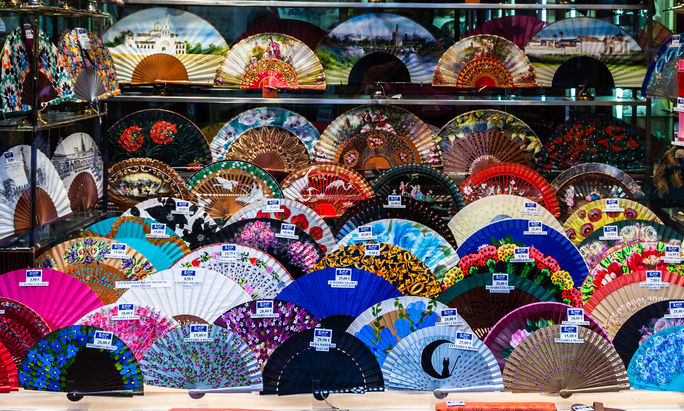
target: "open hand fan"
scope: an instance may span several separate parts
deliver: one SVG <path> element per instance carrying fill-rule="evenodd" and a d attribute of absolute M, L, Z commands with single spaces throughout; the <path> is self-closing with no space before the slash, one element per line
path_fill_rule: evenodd
<path fill-rule="evenodd" d="M 638 349 L 630 362 L 627 370 L 630 383 L 635 389 L 684 392 L 684 357 L 682 353 L 684 349 L 684 326 L 676 326 L 661 331 L 646 340 Z"/>
<path fill-rule="evenodd" d="M 318 326 L 319 320 L 307 310 L 289 302 L 274 300 L 251 301 L 235 307 L 226 312 L 217 319 L 213 324 L 226 328 L 244 341 L 255 354 L 261 371 L 274 350 L 283 342 L 298 332 Z"/>
<path fill-rule="evenodd" d="M 160 161 L 147 158 L 131 158 L 117 163 L 111 166 L 108 171 L 108 187 L 110 200 L 123 210 L 127 209 L 142 201 L 155 197 L 176 197 L 191 200 L 192 198 L 184 181 L 174 169 Z M 134 137 L 134 141 L 138 141 L 140 137 Z M 141 144 L 139 141 L 136 145 Z"/>
<path fill-rule="evenodd" d="M 678 95 L 677 71 L 679 70 L 679 62 L 684 52 L 684 45 L 672 45 L 672 38 L 661 46 L 657 52 L 656 60 L 651 62 L 641 87 L 641 93 L 643 97 L 676 99 Z"/>
<path fill-rule="evenodd" d="M 91 311 L 102 306 L 102 302 L 94 292 L 89 289 L 87 285 L 75 278 L 65 273 L 49 269 L 22 269 L 3 274 L 0 278 L 0 296 L 16 301 L 25 305 L 35 312 L 38 316 L 44 320 L 48 327 L 47 331 L 75 324 L 82 316 Z M 28 285 L 35 281 L 36 286 Z"/>
<path fill-rule="evenodd" d="M 391 54 L 408 74 L 400 80 L 410 83 L 431 83 L 432 75 L 442 51 L 440 44 L 428 30 L 417 23 L 405 17 L 387 13 L 370 13 L 356 16 L 339 24 L 322 39 L 316 51 L 325 70 L 327 82 L 332 85 L 347 84 L 371 83 L 368 78 L 362 79 L 369 74 L 360 71 L 368 65 L 368 60 L 376 53 Z"/>
<path fill-rule="evenodd" d="M 512 195 L 501 194 L 486 197 L 473 201 L 462 209 L 449 221 L 448 226 L 458 244 L 462 243 L 471 235 L 486 225 L 502 220 L 524 218 L 541 222 L 555 230 L 563 232 L 562 226 L 548 210 L 537 203 L 524 197 Z"/>
<path fill-rule="evenodd" d="M 619 221 L 631 219 L 639 219 L 652 221 L 662 224 L 662 222 L 651 210 L 635 201 L 624 198 L 618 199 L 601 199 L 589 202 L 576 210 L 567 219 L 563 225 L 566 235 L 573 243 L 578 244 L 585 238 L 593 232 L 606 225 Z M 612 201 L 617 200 L 617 205 Z"/>
<path fill-rule="evenodd" d="M 346 268 L 326 268 L 314 271 L 294 281 L 278 294 L 277 299 L 293 303 L 307 310 L 317 317 L 326 327 L 345 330 L 355 317 L 371 306 L 386 299 L 401 296 L 400 291 L 386 280 L 374 273 L 355 268 L 344 267 Z"/>
<path fill-rule="evenodd" d="M 646 71 L 645 64 L 645 55 L 637 43 L 627 32 L 607 21 L 585 17 L 577 17 L 557 21 L 541 29 L 526 45 L 524 51 L 529 57 L 535 71 L 537 83 L 544 87 L 561 87 L 572 88 L 584 83 L 587 87 L 640 87 Z"/>
<path fill-rule="evenodd" d="M 29 348 L 50 332 L 48 324 L 33 310 L 24 304 L 8 298 L 0 297 L 0 333 L 0 390 L 2 390 L 3 382 L 1 377 L 5 361 L 5 354 L 9 355 L 9 362 L 15 363 L 15 367 L 20 366 L 21 362 L 27 353 Z"/>
<path fill-rule="evenodd" d="M 480 34 L 464 38 L 452 45 L 441 57 L 435 69 L 432 84 L 436 86 L 451 86 L 459 88 L 470 88 L 481 89 L 485 87 L 507 88 L 536 87 L 534 71 L 527 56 L 518 46 L 503 37 L 490 34 Z"/>
<path fill-rule="evenodd" d="M 682 198 L 684 183 L 684 177 L 683 173 L 684 169 L 684 150 L 678 146 L 672 146 L 662 152 L 659 156 L 653 167 L 652 174 L 652 178 L 654 190 L 654 194 L 660 199 Z"/>
<path fill-rule="evenodd" d="M 413 221 L 395 218 L 377 220 L 363 225 L 371 230 L 373 241 L 389 244 L 405 249 L 424 262 L 440 281 L 445 276 L 448 270 L 455 266 L 458 261 L 458 256 L 455 249 L 436 231 L 422 224 Z M 369 240 L 365 238 L 357 231 L 352 231 L 337 243 L 340 248 L 352 244 L 359 244 Z"/>
<path fill-rule="evenodd" d="M 599 334 L 587 328 L 577 327 L 577 339 L 583 339 L 583 343 L 569 343 L 556 341 L 561 337 L 561 325 L 551 325 L 539 329 L 526 338 L 514 349 L 506 363 L 503 373 L 505 389 L 515 392 L 540 392 L 557 393 L 566 398 L 573 393 L 617 391 L 629 388 L 629 382 L 625 368 L 619 356 L 609 341 Z"/>
<path fill-rule="evenodd" d="M 188 325 L 171 331 L 155 341 L 141 361 L 146 384 L 164 387 L 186 389 L 210 389 L 252 386 L 261 383 L 261 374 L 256 357 L 248 345 L 235 334 L 219 326 L 205 325 L 203 331 L 195 331 L 196 325 Z"/>
<path fill-rule="evenodd" d="M 262 199 L 254 202 L 242 208 L 229 219 L 226 223 L 226 226 L 244 219 L 263 218 L 276 219 L 286 223 L 293 224 L 299 229 L 307 233 L 318 245 L 324 253 L 327 253 L 335 248 L 336 242 L 334 237 L 330 228 L 320 215 L 302 203 L 294 200 L 286 199 L 278 199 L 278 205 L 268 205 L 268 199 Z"/>
<path fill-rule="evenodd" d="M 255 201 L 266 198 L 281 198 L 282 194 L 278 184 L 272 176 L 262 169 L 250 163 L 241 161 L 220 161 L 207 166 L 192 176 L 187 182 L 188 187 L 193 195 L 197 197 L 198 203 L 203 206 L 208 214 L 215 219 L 228 219 L 241 208 Z"/>
<path fill-rule="evenodd" d="M 254 219 L 245 219 L 225 226 L 214 235 L 211 240 L 212 243 L 232 243 L 241 244 L 257 248 L 276 258 L 292 277 L 296 279 L 312 269 L 313 267 L 325 254 L 311 237 L 304 231 L 296 227 L 290 231 L 291 225 L 274 219 L 266 218 L 258 218 Z"/>
<path fill-rule="evenodd" d="M 18 391 L 19 386 L 17 366 L 14 362 L 10 353 L 4 345 L 0 342 L 0 391 L 5 393 L 13 391 Z"/>
<path fill-rule="evenodd" d="M 374 356 L 362 342 L 346 332 L 339 330 L 308 329 L 295 334 L 280 344 L 273 352 L 266 363 L 263 372 L 264 382 L 263 393 L 282 395 L 304 393 L 324 394 L 335 393 L 364 393 L 368 391 L 382 391 L 384 386 L 382 372 Z M 316 332 L 326 335 L 316 336 Z"/>
<path fill-rule="evenodd" d="M 232 307 L 249 301 L 250 297 L 236 282 L 221 274 L 207 269 L 193 267 L 194 273 L 192 280 L 188 280 L 187 269 L 175 268 L 158 272 L 148 277 L 145 281 L 149 283 L 155 282 L 159 284 L 146 287 L 137 287 L 131 288 L 124 293 L 116 303 L 121 304 L 125 303 L 149 306 L 165 314 L 172 317 L 182 324 L 182 316 L 189 316 L 195 317 L 210 323 Z"/>
<path fill-rule="evenodd" d="M 130 314 L 122 310 L 118 304 L 113 304 L 96 309 L 79 320 L 77 324 L 95 327 L 111 332 L 120 339 L 131 351 L 137 360 L 141 361 L 145 352 L 150 348 L 155 341 L 170 331 L 179 327 L 178 323 L 172 318 L 152 307 L 133 305 Z"/>
<path fill-rule="evenodd" d="M 222 243 L 202 247 L 191 252 L 174 263 L 173 268 L 202 268 L 220 273 L 236 282 L 255 300 L 275 297 L 286 285 L 293 281 L 292 277 L 284 267 L 273 257 L 259 249 L 239 244 Z M 222 249 L 227 246 L 225 251 Z"/>
<path fill-rule="evenodd" d="M 483 167 L 472 174 L 461 184 L 461 191 L 467 204 L 484 197 L 499 194 L 509 194 L 525 197 L 538 203 L 547 209 L 555 216 L 560 216 L 559 204 L 553 189 L 543 177 L 532 169 L 519 164 L 511 163 L 499 163 Z"/>
<path fill-rule="evenodd" d="M 112 162 L 117 162 L 136 157 L 143 157 L 162 161 L 172 167 L 185 167 L 197 169 L 211 163 L 211 155 L 207 141 L 199 128 L 189 119 L 182 115 L 172 111 L 157 109 L 146 109 L 129 114 L 117 121 L 108 131 L 109 156 Z"/>
<path fill-rule="evenodd" d="M 107 92 L 101 78 L 95 70 L 89 68 L 81 70 L 75 78 L 74 85 L 74 93 L 77 98 L 86 102 L 92 103 L 97 101 L 99 96 L 107 95 Z"/>
<path fill-rule="evenodd" d="M 123 395 L 143 394 L 143 376 L 138 362 L 133 354 L 117 336 L 94 327 L 84 326 L 70 326 L 51 332 L 30 349 L 19 370 L 19 382 L 24 389 L 43 391 L 64 391 L 78 395 L 88 394 Z"/>
<path fill-rule="evenodd" d="M 36 259 L 36 266 L 44 268 L 58 270 L 64 272 L 78 280 L 91 289 L 104 305 L 114 303 L 125 290 L 116 288 L 116 281 L 134 281 L 139 280 L 156 271 L 152 264 L 140 253 L 131 247 L 125 247 L 123 258 L 110 255 L 112 245 L 121 243 L 110 239 L 95 237 L 89 237 L 70 240 L 59 244 L 47 250 Z M 65 325 L 71 325 L 78 319 L 96 307 L 94 307 L 73 318 L 73 322 Z"/>
<path fill-rule="evenodd" d="M 279 33 L 293 37 L 307 45 L 311 50 L 315 50 L 321 39 L 325 36 L 327 32 L 318 26 L 308 22 L 300 20 L 288 19 L 274 19 L 260 22 L 250 26 L 232 42 L 232 46 L 245 39 L 251 36 L 263 33 Z"/>
<path fill-rule="evenodd" d="M 387 244 L 379 243 L 378 255 L 370 255 L 366 251 L 367 242 L 363 244 L 346 246 L 323 257 L 315 266 L 313 270 L 320 270 L 326 268 L 340 268 L 353 267 L 374 273 L 391 283 L 404 295 L 412 295 L 434 298 L 441 292 L 441 286 L 439 281 L 424 263 L 409 252 L 401 248 Z"/>
<path fill-rule="evenodd" d="M 500 36 L 512 42 L 518 47 L 522 49 L 535 34 L 547 25 L 546 22 L 535 17 L 515 14 L 488 20 L 478 26 L 467 34 L 468 37 L 483 34 L 487 34 Z"/>
<path fill-rule="evenodd" d="M 259 33 L 246 38 L 235 44 L 227 54 L 216 75 L 215 84 L 219 86 L 230 86 L 248 89 L 269 87 L 280 89 L 325 89 L 326 83 L 323 67 L 311 48 L 296 38 L 280 33 Z"/>
<path fill-rule="evenodd" d="M 382 366 L 382 370 L 386 388 L 396 390 L 441 390 L 458 389 L 459 391 L 478 390 L 497 391 L 504 388 L 500 370 L 489 348 L 471 334 L 470 347 L 465 349 L 451 347 L 465 330 L 457 327 L 441 327 L 433 326 L 418 330 L 400 341 L 390 352 Z"/>
<path fill-rule="evenodd" d="M 357 170 L 367 170 L 386 169 L 399 165 L 410 163 L 422 163 L 436 165 L 441 165 L 441 156 L 433 135 L 427 124 L 411 113 L 402 108 L 386 105 L 367 105 L 352 109 L 340 115 L 328 125 L 316 147 L 316 160 L 324 162 L 336 162 Z"/>
<path fill-rule="evenodd" d="M 573 307 L 564 303 L 548 301 L 529 304 L 516 309 L 502 317 L 491 329 L 483 341 L 492 351 L 502 371 L 511 352 L 526 338 L 538 329 L 549 326 L 561 324 L 568 319 L 568 309 Z M 587 323 L 587 327 L 596 333 L 602 336 L 608 341 L 610 340 L 603 329 L 592 317 L 585 314 L 584 319 Z"/>
<path fill-rule="evenodd" d="M 183 240 L 188 245 L 190 249 L 195 249 L 206 243 L 211 236 L 216 232 L 217 226 L 213 219 L 205 212 L 204 208 L 196 204 L 178 198 L 168 197 L 160 197 L 147 200 L 137 204 L 123 213 L 122 217 L 130 216 L 147 219 L 151 219 L 164 224 Z M 183 203 L 178 207 L 178 202 Z"/>
<path fill-rule="evenodd" d="M 373 190 L 361 175 L 341 165 L 329 163 L 315 163 L 295 170 L 282 181 L 283 197 L 298 201 L 311 208 L 324 218 L 333 218 L 341 216 L 345 211 L 357 202 L 373 196 Z"/>
<path fill-rule="evenodd" d="M 60 177 L 68 194 L 71 209 L 88 210 L 96 206 L 103 194 L 103 177 L 104 167 L 101 152 L 92 137 L 85 133 L 79 132 L 71 135 L 59 142 L 52 156 L 51 161 Z"/>
<path fill-rule="evenodd" d="M 178 9 L 156 7 L 137 11 L 118 21 L 103 34 L 104 45 L 108 47 L 114 62 L 120 82 L 125 83 L 142 84 L 160 82 L 170 82 L 212 84 L 217 67 L 222 61 L 229 47 L 219 32 L 205 20 L 192 13 Z"/>

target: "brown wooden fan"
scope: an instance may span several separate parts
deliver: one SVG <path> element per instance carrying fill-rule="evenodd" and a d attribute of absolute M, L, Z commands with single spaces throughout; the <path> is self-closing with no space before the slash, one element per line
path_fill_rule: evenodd
<path fill-rule="evenodd" d="M 82 172 L 75 177 L 69 187 L 68 195 L 72 209 L 81 210 L 87 210 L 93 208 L 99 200 L 98 195 L 98 191 L 96 183 L 91 174 L 87 172 Z"/>
<path fill-rule="evenodd" d="M 181 327 L 188 325 L 195 324 L 207 324 L 207 321 L 197 316 L 189 314 L 180 314 L 172 317 Z"/>
<path fill-rule="evenodd" d="M 38 73 L 37 83 L 38 91 L 38 102 L 42 103 L 50 101 L 58 97 L 58 96 L 51 82 L 45 74 L 39 70 Z M 31 70 L 24 81 L 21 98 L 23 104 L 32 107 L 33 105 L 34 92 L 33 87 L 33 71 Z"/>
<path fill-rule="evenodd" d="M 470 174 L 488 165 L 504 162 L 516 163 L 531 167 L 528 156 L 524 150 L 525 146 L 515 143 L 505 131 L 491 129 L 483 132 L 472 132 L 464 138 L 457 138 L 452 141 L 447 150 L 443 151 L 444 171 L 448 174 Z"/>
<path fill-rule="evenodd" d="M 146 57 L 138 63 L 133 72 L 131 82 L 133 84 L 148 84 L 158 82 L 188 82 L 188 77 L 187 70 L 181 61 L 175 57 L 167 54 L 157 53 Z"/>
<path fill-rule="evenodd" d="M 334 161 L 357 170 L 365 170 L 388 169 L 394 166 L 411 163 L 421 163 L 422 159 L 414 143 L 408 138 L 389 132 L 375 129 L 369 132 L 363 132 L 352 137 L 342 143 L 335 154 Z"/>
<path fill-rule="evenodd" d="M 310 159 L 308 151 L 303 142 L 293 133 L 281 127 L 264 126 L 250 129 L 238 137 L 236 141 L 231 144 L 224 159 L 246 161 L 256 165 L 268 171 L 290 172 L 309 163 Z"/>
<path fill-rule="evenodd" d="M 41 227 L 55 221 L 59 218 L 56 208 L 51 198 L 47 192 L 40 187 L 36 187 L 36 195 L 34 215 L 34 226 Z M 16 232 L 21 232 L 30 229 L 31 217 L 31 211 L 30 190 L 26 190 L 19 199 L 14 212 L 14 226 Z"/>

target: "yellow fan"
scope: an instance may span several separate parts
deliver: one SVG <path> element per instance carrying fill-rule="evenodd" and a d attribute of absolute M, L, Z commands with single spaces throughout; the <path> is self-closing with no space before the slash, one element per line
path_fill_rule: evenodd
<path fill-rule="evenodd" d="M 284 128 L 268 126 L 263 126 L 250 129 L 238 137 L 230 146 L 225 154 L 225 160 L 238 160 L 250 162 L 270 172 L 291 172 L 300 167 L 309 164 L 310 160 L 309 153 L 306 146 L 295 134 Z"/>

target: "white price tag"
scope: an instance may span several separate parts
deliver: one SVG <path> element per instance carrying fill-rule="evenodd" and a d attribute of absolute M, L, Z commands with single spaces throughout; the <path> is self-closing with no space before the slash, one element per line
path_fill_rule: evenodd
<path fill-rule="evenodd" d="M 567 308 L 567 320 L 562 323 L 564 325 L 589 325 L 589 321 L 585 321 L 585 316 L 583 308 Z"/>
<path fill-rule="evenodd" d="M 535 221 L 529 220 L 527 226 L 527 231 L 524 231 L 523 234 L 528 235 L 539 235 L 543 236 L 547 235 L 547 231 L 543 231 L 543 226 L 541 221 Z"/>
<path fill-rule="evenodd" d="M 201 277 L 197 275 L 197 270 L 193 269 L 181 269 L 180 274 L 179 281 L 176 283 L 185 286 L 200 286 L 204 283 Z"/>
<path fill-rule="evenodd" d="M 524 208 L 521 212 L 522 215 L 540 215 L 539 205 L 535 202 L 534 202 L 529 201 L 524 203 Z"/>
<path fill-rule="evenodd" d="M 399 195 L 389 195 L 387 199 L 387 204 L 384 204 L 384 208 L 405 208 L 405 205 L 402 204 L 402 197 Z"/>
<path fill-rule="evenodd" d="M 134 304 L 118 304 L 117 309 L 117 316 L 112 316 L 112 320 L 139 320 L 141 317 L 135 314 L 135 310 L 136 308 Z"/>
<path fill-rule="evenodd" d="M 175 203 L 175 210 L 171 213 L 173 214 L 191 215 L 190 206 L 190 202 L 181 200 L 176 200 Z"/>
<path fill-rule="evenodd" d="M 515 247 L 514 249 L 514 253 L 513 258 L 510 259 L 510 262 L 533 262 L 534 260 L 529 257 L 529 247 Z"/>
<path fill-rule="evenodd" d="M 476 351 L 474 344 L 475 336 L 471 332 L 465 331 L 458 331 L 456 335 L 455 341 L 449 345 L 450 348 L 463 350 Z"/>
<path fill-rule="evenodd" d="M 314 338 L 312 342 L 310 342 L 310 347 L 316 348 L 316 351 L 329 351 L 329 348 L 335 348 L 336 344 L 332 343 L 332 329 L 316 328 L 314 331 Z"/>
<path fill-rule="evenodd" d="M 222 245 L 220 254 L 218 258 L 219 262 L 236 262 L 238 259 L 238 253 L 236 249 L 236 245 L 232 244 L 226 244 Z"/>
<path fill-rule="evenodd" d="M 96 330 L 93 337 L 93 342 L 85 344 L 87 348 L 91 348 L 108 350 L 112 351 L 118 349 L 112 345 L 113 333 L 108 331 Z"/>
<path fill-rule="evenodd" d="M 24 26 L 25 36 L 26 40 L 30 40 L 33 39 L 33 33 L 31 25 L 27 23 L 25 23 Z"/>
<path fill-rule="evenodd" d="M 606 199 L 606 206 L 604 210 L 604 211 L 609 213 L 614 212 L 621 212 L 625 210 L 619 206 L 619 199 Z"/>
<path fill-rule="evenodd" d="M 669 313 L 665 315 L 665 318 L 684 318 L 684 301 L 670 301 L 669 304 Z"/>
<path fill-rule="evenodd" d="M 113 243 L 110 248 L 109 252 L 107 254 L 107 258 L 123 259 L 127 259 L 131 258 L 127 255 L 127 245 L 122 243 Z"/>
<path fill-rule="evenodd" d="M 680 35 L 678 34 L 672 35 L 671 40 L 671 41 L 668 47 L 680 47 Z"/>
<path fill-rule="evenodd" d="M 380 244 L 365 244 L 365 256 L 379 256 L 380 254 Z"/>
<path fill-rule="evenodd" d="M 87 30 L 83 28 L 77 28 L 76 30 L 78 38 L 80 44 L 82 49 L 87 50 L 91 49 L 90 39 Z"/>
<path fill-rule="evenodd" d="M 280 203 L 280 199 L 267 199 L 266 201 L 266 205 L 264 206 L 262 210 L 267 213 L 278 213 L 283 211 Z"/>
<path fill-rule="evenodd" d="M 277 318 L 279 315 L 274 313 L 274 302 L 271 300 L 257 300 L 255 303 L 255 312 L 250 316 L 253 318 Z"/>
<path fill-rule="evenodd" d="M 450 309 L 445 309 L 441 310 L 440 315 L 440 321 L 435 325 L 453 326 L 462 325 L 465 323 L 462 318 L 458 314 L 457 309 L 454 308 Z"/>
<path fill-rule="evenodd" d="M 8 168 L 16 166 L 22 164 L 17 161 L 17 160 L 13 152 L 10 151 L 3 153 L 3 163 L 5 168 Z"/>
<path fill-rule="evenodd" d="M 447 401 L 446 404 L 447 407 L 464 406 L 465 406 L 465 402 L 463 401 Z"/>
<path fill-rule="evenodd" d="M 492 276 L 492 285 L 487 285 L 486 288 L 490 293 L 511 293 L 509 292 L 515 288 L 508 284 L 508 274 L 504 273 L 493 273 Z"/>
<path fill-rule="evenodd" d="M 658 289 L 669 287 L 669 283 L 662 282 L 662 272 L 657 270 L 650 270 L 646 272 L 646 280 L 639 285 L 647 288 L 650 290 L 660 290 Z"/>
<path fill-rule="evenodd" d="M 618 231 L 618 227 L 613 225 L 607 225 L 602 228 L 603 233 L 604 234 L 598 238 L 601 240 L 620 240 L 621 238 Z"/>
<path fill-rule="evenodd" d="M 162 280 L 151 280 L 146 279 L 139 281 L 115 281 L 115 288 L 120 289 L 141 289 L 160 288 L 164 288 L 171 287 L 172 283 L 168 281 Z"/>
<path fill-rule="evenodd" d="M 295 225 L 286 223 L 282 223 L 280 228 L 280 232 L 275 235 L 277 237 L 281 238 L 296 239 L 298 238 L 295 232 Z"/>
<path fill-rule="evenodd" d="M 555 338 L 554 341 L 558 343 L 565 343 L 580 344 L 584 343 L 584 340 L 578 337 L 578 325 L 561 325 L 560 334 L 560 338 Z"/>
<path fill-rule="evenodd" d="M 363 241 L 371 240 L 375 240 L 377 237 L 373 236 L 372 230 L 372 226 L 361 226 L 356 229 L 357 238 L 355 239 Z"/>
<path fill-rule="evenodd" d="M 190 333 L 189 337 L 184 338 L 184 342 L 199 342 L 203 343 L 216 341 L 212 338 L 209 338 L 208 333 L 208 324 L 194 324 L 190 326 Z"/>
<path fill-rule="evenodd" d="M 682 261 L 681 250 L 680 246 L 670 245 L 665 245 L 665 254 L 661 261 L 670 264 L 680 264 Z"/>
<path fill-rule="evenodd" d="M 677 102 L 674 108 L 674 111 L 679 112 L 684 112 L 684 97 L 678 97 L 677 100 Z"/>
<path fill-rule="evenodd" d="M 26 270 L 26 274 L 25 281 L 19 283 L 19 287 L 33 287 L 48 286 L 49 284 L 48 282 L 44 282 L 42 278 L 42 269 L 29 269 L 31 270 Z"/>
<path fill-rule="evenodd" d="M 170 236 L 166 234 L 167 227 L 166 224 L 160 223 L 152 223 L 150 226 L 150 233 L 145 236 L 148 238 L 169 238 Z"/>
<path fill-rule="evenodd" d="M 328 283 L 331 288 L 356 288 L 358 282 L 352 280 L 352 268 L 335 268 L 335 280 L 329 280 Z"/>

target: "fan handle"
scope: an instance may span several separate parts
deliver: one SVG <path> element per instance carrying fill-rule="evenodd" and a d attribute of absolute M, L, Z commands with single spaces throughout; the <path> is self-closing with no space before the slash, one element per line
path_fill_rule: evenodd
<path fill-rule="evenodd" d="M 203 398 L 205 394 L 210 393 L 250 393 L 256 391 L 263 391 L 263 384 L 259 384 L 254 384 L 249 386 L 233 387 L 225 387 L 213 389 L 192 389 L 187 392 L 189 396 L 194 399 L 198 399 Z"/>
<path fill-rule="evenodd" d="M 613 392 L 623 390 L 629 390 L 630 388 L 629 384 L 617 384 L 615 385 L 611 385 L 605 386 L 584 388 L 578 389 L 564 389 L 560 390 L 559 394 L 562 398 L 566 398 L 570 397 L 574 393 L 584 393 L 607 392 Z"/>
<path fill-rule="evenodd" d="M 504 388 L 503 384 L 492 384 L 490 385 L 484 385 L 468 387 L 462 387 L 452 388 L 444 387 L 434 390 L 433 393 L 434 397 L 438 399 L 444 399 L 449 393 L 462 392 L 487 392 L 502 391 Z"/>

